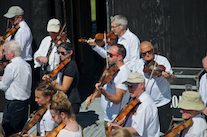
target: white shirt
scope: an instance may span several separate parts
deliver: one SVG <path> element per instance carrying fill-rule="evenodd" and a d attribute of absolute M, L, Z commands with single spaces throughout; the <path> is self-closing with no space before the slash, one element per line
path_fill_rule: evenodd
<path fill-rule="evenodd" d="M 187 128 L 185 128 L 182 132 L 182 133 L 181 137 L 206 137 L 207 135 L 207 124 L 205 120 L 201 115 L 202 114 L 198 114 L 198 115 L 192 118 L 193 122 L 193 124 Z"/>
<path fill-rule="evenodd" d="M 24 20 L 22 21 L 18 24 L 20 27 L 17 31 L 14 37 L 14 40 L 18 42 L 20 44 L 21 48 L 21 56 L 24 60 L 29 61 L 31 61 L 33 59 L 32 56 L 32 45 L 33 37 L 30 29 L 26 22 Z M 11 39 L 11 36 L 7 38 L 10 42 Z"/>
<path fill-rule="evenodd" d="M 157 107 L 159 107 L 162 106 L 170 102 L 171 99 L 171 90 L 170 90 L 170 83 L 163 76 L 157 77 L 157 76 L 152 75 L 152 78 L 149 80 L 149 78 L 150 76 L 148 74 L 146 74 L 143 72 L 144 64 L 145 64 L 145 62 L 143 58 L 138 60 L 135 65 L 133 69 L 133 72 L 138 72 L 141 73 L 145 77 L 145 86 L 148 86 L 146 87 L 146 91 L 145 92 L 147 92 L 151 96 L 154 101 Z M 168 60 L 167 60 L 167 58 L 164 57 L 159 55 L 155 55 L 155 59 L 154 60 L 156 60 L 156 61 L 158 65 L 164 65 L 166 69 L 165 71 L 169 71 L 172 74 L 172 69 L 171 69 L 171 66 Z M 149 80 L 149 83 L 148 83 L 148 80 Z M 147 85 L 147 83 L 149 84 Z"/>
<path fill-rule="evenodd" d="M 204 101 L 204 105 L 206 108 L 207 102 L 207 73 L 205 73 L 201 78 L 200 80 L 199 91 L 198 92 L 200 93 L 203 103 Z"/>
<path fill-rule="evenodd" d="M 45 136 L 45 132 L 48 131 L 53 131 L 53 127 L 54 128 L 58 125 L 52 120 L 51 119 L 52 117 L 49 110 L 48 109 L 39 121 L 38 119 L 37 126 L 37 130 L 39 134 L 39 136 Z"/>
<path fill-rule="evenodd" d="M 130 31 L 128 28 L 127 30 L 124 34 L 124 35 L 118 38 L 118 42 L 116 43 L 121 44 L 125 47 L 126 51 L 126 56 L 123 61 L 127 67 L 131 70 L 133 67 L 135 63 L 140 57 L 140 53 L 139 48 L 140 42 L 137 36 Z M 96 45 L 94 48 L 91 48 L 95 51 L 103 58 L 106 58 L 107 57 L 106 53 L 105 48 L 103 48 L 99 46 Z M 107 45 L 107 51 L 109 50 L 111 46 Z"/>
<path fill-rule="evenodd" d="M 137 107 L 135 109 L 136 113 L 131 113 L 125 125 L 125 127 L 133 127 L 141 137 L 159 137 L 160 132 L 160 128 L 158 115 L 158 111 L 156 106 L 152 99 L 148 93 L 144 92 L 137 98 L 140 100 L 141 104 Z M 132 136 L 135 137 L 137 136 Z"/>
<path fill-rule="evenodd" d="M 119 69 L 120 69 L 117 74 L 111 81 L 104 85 L 105 90 L 109 93 L 115 95 L 116 93 L 116 88 L 118 88 L 126 91 L 125 95 L 123 97 L 122 101 L 117 105 L 112 102 L 111 102 L 103 95 L 101 95 L 101 105 L 103 112 L 105 121 L 109 121 L 115 118 L 122 107 L 122 106 L 128 102 L 129 98 L 129 92 L 127 86 L 124 84 L 122 84 L 127 78 L 130 73 L 130 71 L 127 67 L 126 65 L 122 65 Z"/>
<path fill-rule="evenodd" d="M 11 62 L 6 66 L 2 79 L 2 81 L 0 81 L 0 89 L 4 91 L 5 91 L 5 98 L 8 100 L 21 100 L 23 101 L 29 99 L 31 92 L 32 76 L 31 72 L 31 68 L 29 64 L 20 57 L 16 57 L 11 60 Z"/>
<path fill-rule="evenodd" d="M 44 56 L 46 57 L 51 44 L 51 40 L 52 40 L 50 36 L 46 36 L 41 42 L 41 43 L 38 50 L 34 53 L 34 68 L 41 67 L 43 66 L 43 63 L 39 62 L 36 61 L 36 58 L 40 56 Z M 49 57 L 49 60 L 48 64 L 49 64 L 47 67 L 47 71 L 53 71 L 59 64 L 60 60 L 59 56 L 57 52 L 57 45 L 56 47 L 53 41 L 52 46 L 53 48 L 51 53 Z M 67 42 L 71 42 L 68 40 L 67 38 Z"/>
<path fill-rule="evenodd" d="M 80 125 L 79 126 L 79 131 L 75 132 L 64 129 L 60 130 L 60 131 L 57 136 L 58 137 L 82 137 L 82 131 Z"/>

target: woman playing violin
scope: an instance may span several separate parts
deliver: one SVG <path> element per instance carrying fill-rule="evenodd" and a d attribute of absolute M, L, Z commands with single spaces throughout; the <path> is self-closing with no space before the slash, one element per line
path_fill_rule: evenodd
<path fill-rule="evenodd" d="M 61 91 L 60 91 L 54 95 L 52 101 L 52 103 L 50 107 L 50 111 L 52 116 L 52 120 L 54 120 L 59 126 L 63 121 L 65 124 L 65 126 L 59 131 L 55 131 L 57 136 L 58 137 L 69 137 L 67 136 L 74 137 L 82 137 L 82 129 L 80 125 L 76 122 L 76 116 L 73 111 L 71 104 L 68 100 L 66 95 Z"/>
<path fill-rule="evenodd" d="M 163 56 L 154 54 L 154 48 L 150 42 L 148 41 L 143 41 L 140 45 L 140 53 L 142 57 L 142 58 L 137 61 L 135 67 L 134 65 L 133 71 L 141 73 L 145 78 L 145 80 L 146 92 L 151 95 L 155 103 L 158 108 L 158 113 L 161 126 L 161 132 L 165 133 L 168 129 L 170 123 L 171 115 L 170 103 L 171 99 L 171 95 L 170 84 L 173 80 L 172 69 L 170 64 L 168 60 Z M 145 69 L 144 69 L 147 62 L 153 61 L 157 63 L 152 65 L 152 70 L 154 69 L 153 65 L 157 67 L 157 66 L 161 66 L 161 65 L 165 67 L 165 71 L 161 71 L 160 74 L 162 75 L 158 76 L 155 76 L 154 73 L 152 75 L 147 73 L 144 73 Z"/>
<path fill-rule="evenodd" d="M 68 63 L 62 68 L 58 74 L 57 79 L 56 78 L 53 82 L 49 77 L 48 79 L 48 75 L 44 75 L 43 78 L 43 80 L 47 80 L 54 88 L 60 91 L 62 91 L 67 95 L 69 100 L 71 103 L 74 112 L 76 115 L 79 111 L 80 103 L 81 101 L 78 89 L 77 88 L 79 81 L 79 75 L 78 68 L 76 64 L 75 60 L 73 60 L 74 52 L 74 46 L 70 43 L 66 42 L 62 42 L 58 47 L 58 51 L 57 51 L 60 57 L 60 60 L 63 61 L 67 59 L 69 60 L 69 63 Z"/>
<path fill-rule="evenodd" d="M 46 83 L 45 84 L 41 84 L 36 88 L 35 93 L 35 100 L 39 106 L 43 107 L 44 105 L 47 109 L 46 112 L 39 118 L 36 124 L 37 124 L 37 133 L 33 134 L 33 137 L 38 136 L 44 136 L 49 134 L 57 124 L 52 120 L 51 119 L 52 117 L 49 110 L 51 102 L 52 102 L 52 96 L 55 94 L 56 90 Z M 32 136 L 30 135 L 24 134 L 23 136 L 27 137 L 28 136 Z"/>

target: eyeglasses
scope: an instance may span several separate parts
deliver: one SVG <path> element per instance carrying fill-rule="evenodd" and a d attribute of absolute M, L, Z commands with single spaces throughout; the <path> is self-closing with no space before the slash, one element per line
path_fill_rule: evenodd
<path fill-rule="evenodd" d="M 121 54 L 117 54 L 113 53 L 114 54 L 107 52 L 107 55 L 109 55 L 111 59 L 113 56 L 117 56 L 117 57 Z"/>
<path fill-rule="evenodd" d="M 152 48 L 151 50 L 144 52 L 141 53 L 142 56 L 146 56 L 147 52 L 149 54 L 151 54 L 153 50 Z"/>
<path fill-rule="evenodd" d="M 112 26 L 110 27 L 114 29 L 121 25 L 122 24 L 120 24 L 116 26 Z"/>
<path fill-rule="evenodd" d="M 66 55 L 64 54 L 70 52 L 70 50 L 64 51 L 66 52 L 61 52 L 57 50 L 57 53 L 62 55 Z"/>

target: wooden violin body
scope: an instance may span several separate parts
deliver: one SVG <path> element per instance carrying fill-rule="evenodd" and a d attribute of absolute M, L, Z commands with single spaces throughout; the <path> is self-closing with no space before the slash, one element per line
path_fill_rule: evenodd
<path fill-rule="evenodd" d="M 149 75 L 150 75 L 153 69 L 154 69 L 153 74 L 154 75 L 158 77 L 162 76 L 162 72 L 165 71 L 166 67 L 165 69 L 165 66 L 161 65 L 159 65 L 153 60 L 150 61 L 145 63 L 144 65 L 143 72 Z"/>
<path fill-rule="evenodd" d="M 193 124 L 193 122 L 191 118 L 184 123 L 182 122 L 180 123 L 171 130 L 170 129 L 170 133 L 169 131 L 164 137 L 173 137 L 179 132 Z"/>
<path fill-rule="evenodd" d="M 21 135 L 25 134 L 34 126 L 41 116 L 45 113 L 47 109 L 46 106 L 44 106 L 37 112 L 36 113 L 33 118 L 29 121 L 23 129 L 21 133 Z"/>
<path fill-rule="evenodd" d="M 71 61 L 68 59 L 67 59 L 61 63 L 56 69 L 52 71 L 49 75 L 50 78 L 54 76 L 56 74 L 69 62 Z M 46 83 L 48 81 L 46 80 L 43 82 Z"/>
<path fill-rule="evenodd" d="M 49 135 L 46 136 L 49 137 L 56 137 L 58 133 L 59 133 L 61 129 L 63 129 L 66 125 L 63 121 L 59 126 L 52 131 Z"/>
<path fill-rule="evenodd" d="M 11 28 L 5 36 L 3 36 L 3 40 L 1 40 L 0 45 L 3 45 L 5 39 L 9 37 L 11 35 L 15 33 L 18 28 L 19 28 L 21 27 L 17 24 L 18 25 L 15 25 L 12 29 Z"/>
<path fill-rule="evenodd" d="M 136 98 L 128 104 L 117 116 L 117 117 L 112 121 L 116 123 L 121 120 L 125 117 L 130 114 L 133 109 L 134 108 L 138 105 L 142 103 L 139 101 L 140 100 Z M 110 135 L 111 134 L 112 126 L 110 126 L 106 132 L 107 135 Z M 125 121 L 127 120 L 126 118 Z"/>
<path fill-rule="evenodd" d="M 114 41 L 119 37 L 112 32 L 114 31 L 110 31 L 107 35 L 106 33 L 106 42 L 108 45 L 112 45 L 114 42 Z M 94 38 L 97 45 L 100 46 L 104 46 L 105 44 L 104 38 L 105 39 L 104 33 L 98 33 L 94 36 L 96 37 Z M 87 39 L 78 39 L 79 42 L 87 42 Z"/>

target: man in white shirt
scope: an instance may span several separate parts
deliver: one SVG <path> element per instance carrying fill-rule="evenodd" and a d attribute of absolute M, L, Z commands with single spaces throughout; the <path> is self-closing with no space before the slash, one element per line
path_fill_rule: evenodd
<path fill-rule="evenodd" d="M 7 38 L 8 41 L 13 40 L 17 41 L 20 44 L 22 53 L 21 52 L 21 57 L 31 65 L 31 67 L 33 66 L 32 50 L 32 45 L 33 37 L 31 31 L 29 27 L 25 21 L 23 17 L 24 13 L 23 9 L 21 7 L 17 6 L 11 6 L 6 14 L 4 14 L 4 18 L 5 16 L 10 22 L 12 26 L 13 27 L 18 24 L 20 27 L 15 33 Z"/>
<path fill-rule="evenodd" d="M 205 107 L 202 111 L 207 117 L 207 73 L 206 73 L 201 77 L 200 81 L 199 90 L 200 95 L 201 93 L 201 97 L 203 101 Z M 206 72 L 207 72 L 207 57 L 205 57 L 202 61 L 203 66 Z"/>
<path fill-rule="evenodd" d="M 146 91 L 152 98 L 156 105 L 158 109 L 158 113 L 160 122 L 160 130 L 163 134 L 164 133 L 168 130 L 171 118 L 171 112 L 170 105 L 171 97 L 170 82 L 172 82 L 174 78 L 173 74 L 172 76 L 172 71 L 171 66 L 168 60 L 164 57 L 159 55 L 155 55 L 154 52 L 154 48 L 150 42 L 148 41 L 143 41 L 140 45 L 140 51 L 142 58 L 137 61 L 133 69 L 133 72 L 137 72 L 141 73 L 144 77 L 145 79 L 145 83 Z M 155 63 L 150 66 L 151 61 L 153 61 L 157 62 L 157 65 L 163 65 L 166 68 L 162 70 L 163 67 L 155 67 L 154 73 L 151 76 L 151 73 L 147 73 L 147 69 L 145 70 L 144 68 L 153 69 L 153 65 L 156 65 Z"/>
<path fill-rule="evenodd" d="M 122 15 L 117 15 L 113 17 L 111 17 L 111 31 L 113 31 L 116 36 L 117 34 L 118 38 L 118 42 L 116 43 L 120 44 L 124 45 L 124 46 L 126 50 L 126 56 L 123 61 L 126 66 L 131 70 L 134 65 L 137 59 L 138 60 L 140 58 L 140 54 L 139 49 L 140 42 L 137 36 L 128 29 L 130 28 L 127 28 L 128 22 L 126 17 Z M 95 39 L 90 38 L 87 42 L 88 44 L 92 46 L 92 49 L 98 53 L 101 57 L 106 58 L 105 49 L 99 46 L 95 43 Z M 109 50 L 111 46 L 107 45 L 107 50 Z"/>
<path fill-rule="evenodd" d="M 29 99 L 31 94 L 32 76 L 31 67 L 26 61 L 21 58 L 21 48 L 20 44 L 16 41 L 11 41 L 4 43 L 4 54 L 7 60 L 10 60 L 10 62 L 6 67 L 1 81 L 0 82 L 0 89 L 5 92 L 5 97 L 8 101 L 8 103 L 4 110 L 2 125 L 7 136 L 21 131 L 27 119 L 28 113 L 28 109 Z"/>
<path fill-rule="evenodd" d="M 89 96 L 86 100 L 86 107 L 96 99 L 94 98 L 100 94 L 101 94 L 101 105 L 104 116 L 105 126 L 106 131 L 108 129 L 107 124 L 107 122 L 115 118 L 119 112 L 123 105 L 127 103 L 129 99 L 129 93 L 127 88 L 123 83 L 127 78 L 128 74 L 129 76 L 130 71 L 127 66 L 123 63 L 123 60 L 126 55 L 126 51 L 123 45 L 119 44 L 115 45 L 113 45 L 109 50 L 107 57 L 108 57 L 109 64 L 113 65 L 114 63 L 118 68 L 118 69 L 112 77 L 111 81 L 108 81 L 103 87 L 101 84 L 101 82 L 100 82 L 96 84 L 96 88 L 98 91 Z M 111 76 L 105 76 L 108 78 Z"/>
<path fill-rule="evenodd" d="M 57 36 L 58 36 L 61 30 L 61 25 L 59 20 L 54 18 L 48 21 L 47 28 L 48 33 L 49 31 L 49 36 L 47 36 L 42 40 L 38 50 L 34 53 L 34 64 L 35 62 L 34 68 L 41 68 L 47 73 L 49 73 L 53 71 L 59 64 L 60 60 L 59 56 L 57 52 L 57 45 L 58 45 L 63 41 L 59 40 L 55 45 L 54 41 L 57 40 Z M 67 42 L 71 42 L 68 40 L 67 38 Z"/>
<path fill-rule="evenodd" d="M 179 103 L 178 102 L 178 107 L 182 108 L 181 109 L 180 111 L 182 114 L 182 118 L 186 120 L 192 118 L 193 123 L 182 131 L 180 137 L 206 137 L 207 135 L 207 124 L 205 120 L 201 114 L 201 112 L 204 108 L 203 102 L 202 101 L 201 96 L 198 92 L 192 91 L 186 91 L 182 93 L 182 97 Z"/>
<path fill-rule="evenodd" d="M 159 137 L 160 132 L 160 128 L 158 114 L 157 108 L 154 102 L 149 94 L 145 92 L 145 79 L 141 73 L 135 72 L 131 72 L 133 73 L 130 73 L 127 79 L 124 83 L 128 86 L 129 94 L 130 92 L 130 97 L 134 99 L 138 99 L 141 103 L 131 110 L 130 113 L 129 117 L 125 121 L 121 120 L 116 123 L 112 123 L 112 121 L 108 122 L 109 127 L 110 125 L 114 127 L 115 128 L 121 128 L 123 125 L 133 136 L 134 137 L 138 136 L 147 137 Z M 122 125 L 119 124 L 121 123 Z"/>

